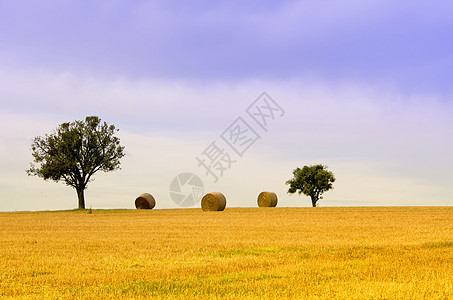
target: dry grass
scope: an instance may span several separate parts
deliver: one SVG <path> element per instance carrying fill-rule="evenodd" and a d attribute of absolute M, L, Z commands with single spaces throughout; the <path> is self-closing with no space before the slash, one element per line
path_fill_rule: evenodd
<path fill-rule="evenodd" d="M 380 208 L 228 208 L 222 213 L 206 213 L 199 209 L 102 211 L 94 210 L 92 215 L 82 211 L 21 213 L 0 213 L 0 298 L 45 299 L 155 298 L 170 299 L 205 298 L 246 298 L 395 299 L 453 299 L 453 207 L 391 207 Z"/>

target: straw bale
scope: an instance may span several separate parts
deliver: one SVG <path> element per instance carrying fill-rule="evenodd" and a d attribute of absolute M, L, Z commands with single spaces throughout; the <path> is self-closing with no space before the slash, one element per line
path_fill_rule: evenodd
<path fill-rule="evenodd" d="M 154 208 L 156 203 L 154 198 L 151 194 L 147 193 L 144 193 L 137 197 L 135 201 L 135 205 L 137 209 L 152 209 Z"/>
<path fill-rule="evenodd" d="M 257 202 L 259 207 L 275 207 L 277 204 L 278 200 L 277 195 L 273 192 L 262 192 L 258 195 Z"/>
<path fill-rule="evenodd" d="M 222 211 L 225 209 L 226 205 L 226 199 L 224 195 L 222 193 L 218 192 L 212 192 L 203 196 L 202 200 L 201 201 L 201 206 L 203 211 Z"/>

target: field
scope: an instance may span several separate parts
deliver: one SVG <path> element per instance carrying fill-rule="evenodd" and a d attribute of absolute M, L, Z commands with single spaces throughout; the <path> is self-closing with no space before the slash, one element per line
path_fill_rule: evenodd
<path fill-rule="evenodd" d="M 93 210 L 91 214 L 87 211 L 0 213 L 0 299 L 66 299 L 151 298 L 174 299 L 201 298 L 275 299 L 284 298 L 333 299 L 453 299 L 453 207 L 391 207 L 363 208 L 228 208 L 222 212 L 204 212 L 199 209 L 161 210 Z"/>

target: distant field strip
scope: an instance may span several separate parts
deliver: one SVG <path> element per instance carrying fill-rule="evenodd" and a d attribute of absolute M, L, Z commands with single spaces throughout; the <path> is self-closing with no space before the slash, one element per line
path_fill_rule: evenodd
<path fill-rule="evenodd" d="M 84 211 L 0 213 L 0 299 L 103 299 L 108 298 L 143 299 L 149 298 L 176 299 L 198 298 L 203 299 L 221 298 L 256 299 L 263 298 L 356 299 L 453 299 L 453 207 L 351 207 L 345 208 L 228 208 L 222 212 L 204 212 L 200 209 L 154 210 L 93 210 L 91 215 Z"/>

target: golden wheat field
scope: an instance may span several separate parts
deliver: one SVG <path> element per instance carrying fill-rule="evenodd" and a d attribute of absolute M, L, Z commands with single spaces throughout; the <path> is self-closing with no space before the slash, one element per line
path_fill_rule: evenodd
<path fill-rule="evenodd" d="M 228 208 L 222 212 L 204 212 L 200 209 L 153 210 L 93 210 L 91 215 L 86 211 L 0 213 L 0 299 L 106 299 L 115 298 L 136 299 L 153 298 L 170 299 L 207 298 L 270 299 L 291 298 L 324 299 L 453 299 L 453 207 L 393 207 L 363 208 Z"/>

